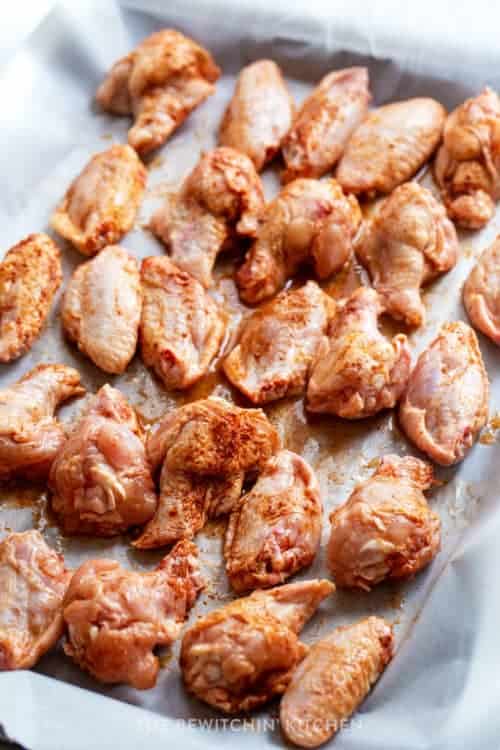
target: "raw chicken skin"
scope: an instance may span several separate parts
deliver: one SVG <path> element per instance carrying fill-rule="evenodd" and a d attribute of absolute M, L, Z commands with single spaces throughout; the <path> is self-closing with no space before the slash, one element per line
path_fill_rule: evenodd
<path fill-rule="evenodd" d="M 283 288 L 288 278 L 292 277 L 307 260 L 312 264 L 315 274 L 321 279 L 325 279 L 342 268 L 352 255 L 354 238 L 361 221 L 361 212 L 354 196 L 346 197 L 336 180 L 297 179 L 289 184 L 267 205 L 257 237 L 236 276 L 241 298 L 247 303 L 254 304 L 271 297 Z"/>
<path fill-rule="evenodd" d="M 202 378 L 218 351 L 224 335 L 225 325 L 221 311 L 199 282 L 188 273 L 179 269 L 166 257 L 149 257 L 142 261 L 141 275 L 144 298 L 140 331 L 142 357 L 145 364 L 152 367 L 167 389 L 187 389 Z"/>
<path fill-rule="evenodd" d="M 149 434 L 147 445 L 148 457 L 154 469 L 162 465 L 160 480 L 160 497 L 157 511 L 133 545 L 139 548 L 160 547 L 182 538 L 192 538 L 205 524 L 207 520 L 231 512 L 240 498 L 245 474 L 259 470 L 280 446 L 279 437 L 262 411 L 241 409 L 221 399 L 211 398 L 191 403 L 165 415 Z"/>
<path fill-rule="evenodd" d="M 186 632 L 182 641 L 180 661 L 185 687 L 199 699 L 228 714 L 249 711 L 269 701 L 273 696 L 283 693 L 289 683 L 292 671 L 307 652 L 307 647 L 296 636 L 315 612 L 321 601 L 335 590 L 333 584 L 325 580 L 310 580 L 283 586 L 266 591 L 256 591 L 250 596 L 233 601 L 199 619 Z"/>
<path fill-rule="evenodd" d="M 100 559 L 86 561 L 74 574 L 64 601 L 64 618 L 68 631 L 68 639 L 63 649 L 81 667 L 103 683 L 126 683 L 138 689 L 147 689 L 155 686 L 160 666 L 159 660 L 153 651 L 159 646 L 170 646 L 178 637 L 189 612 L 203 587 L 196 545 L 184 541 L 176 545 L 154 570 L 144 573 L 123 570 L 116 560 Z"/>
<path fill-rule="evenodd" d="M 151 231 L 168 247 L 173 262 L 180 268 L 188 272 L 207 288 L 213 284 L 212 272 L 217 256 L 234 237 L 256 236 L 260 216 L 264 208 L 264 196 L 261 182 L 252 162 L 247 156 L 227 147 L 220 147 L 202 155 L 199 161 L 183 184 L 179 193 L 169 196 L 152 217 L 150 225 Z"/>
<path fill-rule="evenodd" d="M 80 174 L 74 180 L 51 218 L 51 226 L 56 232 L 70 242 L 84 255 L 93 256 L 106 246 L 115 244 L 133 227 L 146 184 L 146 170 L 133 149 L 125 145 L 115 145 L 105 151 L 94 155 Z"/>
<path fill-rule="evenodd" d="M 319 343 L 327 328 L 330 316 L 334 314 L 335 304 L 314 281 L 310 281 L 300 289 L 283 292 L 249 316 L 245 322 L 238 343 L 223 363 L 224 371 L 230 382 L 255 404 L 264 404 L 286 396 L 298 395 L 304 392 L 311 365 Z"/>
<path fill-rule="evenodd" d="M 216 90 L 214 84 L 221 74 L 209 52 L 191 39 L 172 29 L 164 29 L 145 38 L 131 53 L 117 61 L 97 91 L 96 100 L 102 108 L 116 115 L 134 115 L 135 121 L 128 134 L 128 142 L 139 154 L 144 155 L 161 146 L 184 121 L 194 109 Z"/>
<path fill-rule="evenodd" d="M 280 69 L 273 60 L 259 60 L 241 69 L 233 96 L 225 112 L 219 131 L 219 145 L 231 147 L 247 155 L 253 162 L 257 171 L 261 171 L 267 162 L 271 161 L 279 150 L 283 139 L 286 135 L 292 122 L 294 106 Z"/>
<path fill-rule="evenodd" d="M 148 521 L 155 512 L 157 502 L 150 467 L 146 457 L 142 433 L 136 414 L 119 391 L 105 384 L 92 399 L 53 463 L 50 475 L 49 485 L 53 493 L 52 506 L 65 532 L 69 534 L 91 534 L 95 536 L 113 536 Z"/>
<path fill-rule="evenodd" d="M 314 472 L 304 459 L 291 451 L 283 450 L 271 458 L 263 468 L 256 483 L 250 492 L 243 496 L 231 514 L 224 544 L 224 554 L 226 561 L 226 571 L 232 587 L 236 592 L 266 588 L 282 583 L 290 576 L 312 563 L 318 549 L 321 535 L 322 507 L 319 485 Z"/>
<path fill-rule="evenodd" d="M 14 384 L 0 391 L 0 480 L 6 480 L 19 476 L 35 480 L 46 479 L 55 456 L 66 440 L 66 435 L 63 427 L 53 416 L 56 409 L 60 404 L 70 398 L 82 395 L 85 389 L 81 385 L 79 373 L 72 368 L 57 364 L 42 364 L 35 367 Z"/>
<path fill-rule="evenodd" d="M 365 224 L 355 246 L 356 255 L 369 272 L 374 286 L 381 296 L 385 311 L 393 317 L 412 326 L 421 326 L 425 320 L 425 310 L 421 297 L 421 286 L 450 269 L 456 264 L 459 253 L 459 244 L 454 226 L 446 216 L 444 208 L 434 197 L 430 191 L 415 182 L 409 182 L 395 189 L 391 196 L 387 198 L 374 218 Z"/>
<path fill-rule="evenodd" d="M 285 139 L 282 148 L 286 169 L 282 175 L 282 181 L 286 182 L 299 177 L 320 177 L 335 166 L 342 154 L 350 137 L 366 116 L 370 99 L 368 69 L 361 67 L 355 67 L 332 72 L 325 76 L 303 103 L 293 122 L 291 130 Z"/>
<path fill-rule="evenodd" d="M 110 246 L 101 251 L 96 257 L 78 266 L 69 282 L 64 295 L 61 311 L 62 324 L 69 338 L 77 343 L 79 349 L 104 371 L 113 374 L 123 374 L 135 353 L 141 312 L 142 297 L 138 262 L 127 251 L 118 246 Z"/>
<path fill-rule="evenodd" d="M 467 100 L 449 115 L 445 124 L 443 145 L 439 148 L 434 167 L 434 175 L 441 192 L 450 218 L 462 227 L 469 229 L 480 229 L 493 217 L 495 210 L 495 203 L 500 197 L 500 99 L 496 92 L 486 86 L 478 96 Z"/>
<path fill-rule="evenodd" d="M 472 324 L 479 330 L 500 346 L 500 237 L 487 249 L 483 251 L 478 261 L 472 270 L 465 284 L 463 294 L 464 304 Z"/>
<path fill-rule="evenodd" d="M 433 470 L 428 464 L 411 456 L 403 457 L 389 455 L 382 458 L 378 467 L 370 479 L 358 485 L 345 503 L 333 511 L 330 517 L 332 526 L 328 546 L 328 565 L 337 586 L 344 588 L 357 588 L 368 591 L 375 585 L 387 579 L 399 579 L 411 577 L 432 561 L 440 547 L 440 518 L 429 507 L 423 492 L 433 485 Z"/>
<path fill-rule="evenodd" d="M 329 740 L 345 723 L 363 701 L 393 656 L 393 629 L 383 618 L 372 616 L 351 625 L 338 627 L 324 638 L 313 645 L 305 658 L 294 671 L 291 682 L 282 699 L 280 709 L 280 723 L 285 738 L 299 747 L 316 748 Z"/>
<path fill-rule="evenodd" d="M 421 166 L 428 160 L 437 147 L 441 139 L 446 113 L 441 104 L 431 98 L 415 98 L 386 105 L 372 111 L 356 131 L 348 143 L 335 175 L 345 191 L 360 194 L 390 193 L 397 186 L 413 177 Z"/>
<path fill-rule="evenodd" d="M 63 557 L 48 547 L 38 531 L 32 530 L 21 533 L 10 533 L 0 544 L 0 670 L 28 669 L 34 666 L 43 655 L 56 644 L 63 631 L 62 605 L 64 596 L 71 574 L 65 567 Z"/>
<path fill-rule="evenodd" d="M 406 336 L 398 333 L 390 342 L 378 329 L 378 318 L 383 310 L 379 296 L 375 290 L 362 287 L 354 292 L 343 308 L 333 320 L 328 337 L 324 337 L 318 347 L 307 390 L 307 409 L 312 412 L 329 413 L 348 419 L 356 419 L 371 416 L 384 409 L 391 408 L 395 405 L 404 391 L 410 374 L 411 358 Z"/>
<path fill-rule="evenodd" d="M 439 334 L 425 351 L 421 354 L 411 375 L 405 396 L 400 405 L 400 423 L 408 438 L 422 451 L 438 464 L 447 466 L 461 461 L 469 450 L 488 417 L 489 380 L 474 331 L 466 323 L 455 322 L 443 324 Z"/>
<path fill-rule="evenodd" d="M 32 234 L 9 250 L 0 263 L 0 363 L 6 363 L 18 358 L 29 350 L 42 331 L 50 311 L 55 294 L 62 281 L 61 258 L 59 248 L 47 234 Z"/>

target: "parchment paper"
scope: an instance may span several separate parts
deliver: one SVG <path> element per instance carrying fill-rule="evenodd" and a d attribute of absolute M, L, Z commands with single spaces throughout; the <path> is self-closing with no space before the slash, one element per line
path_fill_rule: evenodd
<path fill-rule="evenodd" d="M 164 252 L 143 224 L 167 192 L 177 188 L 202 151 L 215 145 L 216 129 L 240 68 L 252 60 L 271 56 L 282 66 L 297 103 L 328 70 L 358 63 L 368 64 L 376 104 L 426 93 L 452 108 L 487 83 L 500 88 L 500 55 L 493 22 L 488 23 L 477 4 L 470 20 L 452 4 L 419 3 L 410 17 L 399 3 L 384 2 L 369 10 L 363 3 L 274 3 L 189 0 L 171 2 L 130 0 L 121 4 L 96 2 L 56 7 L 0 76 L 0 220 L 2 252 L 31 232 L 47 230 L 48 217 L 69 183 L 92 154 L 126 138 L 129 120 L 101 114 L 91 103 L 95 89 L 110 65 L 152 31 L 171 24 L 207 45 L 224 71 L 214 96 L 198 110 L 149 163 L 148 193 L 135 228 L 121 243 L 139 258 Z M 443 549 L 431 566 L 409 584 L 379 587 L 369 594 L 336 593 L 302 634 L 308 643 L 334 627 L 374 612 L 383 615 L 396 624 L 397 655 L 350 725 L 334 741 L 338 750 L 410 750 L 456 748 L 499 750 L 500 728 L 496 692 L 500 661 L 496 623 L 500 616 L 498 586 L 500 518 L 496 498 L 500 477 L 500 451 L 492 424 L 465 461 L 456 469 L 437 472 L 444 483 L 429 499 L 443 521 Z M 6 736 L 34 750 L 46 749 L 165 747 L 165 743 L 191 748 L 283 746 L 276 719 L 278 703 L 253 716 L 253 721 L 225 726 L 219 715 L 185 696 L 177 665 L 178 644 L 165 658 L 156 689 L 140 692 L 124 687 L 105 688 L 80 671 L 59 648 L 42 659 L 35 672 L 0 673 L 0 723 Z M 316 563 L 300 577 L 325 576 L 324 553 L 330 509 L 346 500 L 355 483 L 371 475 L 377 457 L 387 452 L 416 453 L 400 434 L 393 414 L 349 425 L 332 418 L 306 419 L 301 399 L 287 399 L 269 407 L 267 413 L 280 430 L 285 446 L 302 454 L 318 472 L 325 506 L 323 544 Z M 137 357 L 123 377 L 109 378 L 63 340 L 57 301 L 49 325 L 30 353 L 14 364 L 0 367 L 0 387 L 13 382 L 38 362 L 63 362 L 78 367 L 90 394 L 107 380 L 120 388 L 149 423 L 179 403 L 214 394 L 240 400 L 214 366 L 206 380 L 183 396 L 168 395 Z M 73 567 L 90 556 L 112 556 L 134 570 L 152 568 L 165 551 L 135 552 L 126 537 L 110 540 L 63 538 L 51 517 L 45 488 L 18 484 L 0 489 L 0 535 L 37 526 Z M 459 298 L 462 283 L 479 252 L 498 234 L 497 216 L 482 233 L 461 234 L 462 256 L 455 269 L 426 290 L 427 326 L 410 337 L 414 358 L 446 319 L 466 318 Z M 211 524 L 197 537 L 209 585 L 189 619 L 230 599 L 221 556 L 224 523 Z M 240 305 L 230 274 L 236 259 L 230 257 L 219 264 L 214 295 L 231 313 L 233 330 L 248 311 Z M 492 382 L 491 417 L 500 406 L 499 350 L 481 336 L 481 347 Z M 355 266 L 325 286 L 331 295 L 342 298 L 363 276 Z M 63 242 L 65 280 L 84 258 Z M 268 197 L 278 190 L 275 166 L 263 175 Z M 71 422 L 82 408 L 82 400 L 60 410 L 61 419 Z M 429 174 L 421 175 L 426 185 L 433 187 Z"/>

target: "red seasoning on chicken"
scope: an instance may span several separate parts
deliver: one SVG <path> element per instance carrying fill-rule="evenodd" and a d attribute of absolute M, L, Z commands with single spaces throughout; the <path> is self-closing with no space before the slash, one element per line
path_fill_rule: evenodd
<path fill-rule="evenodd" d="M 47 545 L 38 531 L 31 530 L 21 533 L 12 533 L 0 542 L 0 670 L 28 669 L 34 666 L 43 655 L 56 644 L 63 631 L 62 603 L 72 573 L 65 568 L 64 559 Z"/>
<path fill-rule="evenodd" d="M 309 652 L 293 673 L 291 681 L 282 699 L 280 709 L 280 723 L 283 734 L 288 741 L 302 748 L 315 748 L 326 742 L 343 727 L 349 718 L 363 701 L 393 656 L 393 629 L 383 618 L 371 616 L 352 625 L 338 627 L 324 638 L 313 644 Z"/>
<path fill-rule="evenodd" d="M 137 344 L 142 298 L 138 262 L 126 250 L 118 246 L 110 246 L 101 251 L 96 257 L 78 266 L 74 272 L 65 290 L 61 310 L 62 324 L 69 338 L 77 343 L 79 349 L 104 371 L 113 374 L 123 373 L 134 356 Z"/>
<path fill-rule="evenodd" d="M 284 582 L 287 578 L 312 563 L 320 543 L 322 507 L 319 485 L 312 468 L 299 455 L 283 449 L 265 464 L 252 490 L 243 496 L 231 514 L 225 538 L 224 549 L 227 575 L 234 590 L 238 592 L 271 587 Z"/>
<path fill-rule="evenodd" d="M 389 193 L 400 184 L 412 178 L 431 156 L 440 142 L 446 115 L 446 111 L 440 103 L 430 98 L 417 98 L 385 105 L 372 111 L 356 131 L 348 143 L 335 175 L 345 192 L 370 195 L 378 193 Z"/>
<path fill-rule="evenodd" d="M 385 580 L 408 578 L 414 575 L 431 562 L 440 549 L 440 518 L 429 507 L 423 492 L 433 485 L 433 471 L 429 465 L 411 456 L 403 457 L 389 455 L 382 458 L 378 467 L 370 479 L 358 485 L 345 503 L 334 510 L 330 517 L 332 526 L 328 546 L 328 565 L 337 586 L 344 588 L 357 588 L 368 591 L 375 585 Z"/>
<path fill-rule="evenodd" d="M 191 542 L 179 542 L 153 571 L 142 573 L 124 570 L 115 560 L 99 559 L 87 561 L 75 572 L 64 601 L 64 619 L 68 632 L 68 640 L 63 649 L 81 667 L 103 683 L 126 683 L 138 689 L 147 689 L 155 686 L 160 666 L 155 650 L 158 646 L 169 647 L 178 637 L 189 612 L 203 586 L 196 547 Z"/>
<path fill-rule="evenodd" d="M 422 451 L 438 464 L 446 466 L 462 461 L 488 419 L 489 382 L 475 333 L 468 325 L 462 322 L 454 322 L 443 325 L 438 336 L 420 356 L 410 378 L 405 396 L 400 405 L 400 423 L 408 438 Z"/>
<path fill-rule="evenodd" d="M 146 184 L 146 170 L 132 148 L 122 145 L 115 145 L 106 151 L 96 154 L 71 184 L 63 199 L 51 217 L 51 226 L 60 235 L 71 242 L 82 254 L 90 256 L 94 255 L 107 246 L 115 244 L 133 227 Z"/>
<path fill-rule="evenodd" d="M 62 281 L 61 255 L 58 247 L 48 235 L 41 233 L 30 235 L 9 250 L 0 263 L 0 362 L 5 363 L 15 360 L 28 351 L 39 336 L 46 322 L 56 293 Z"/>
<path fill-rule="evenodd" d="M 449 115 L 445 124 L 443 143 L 438 152 L 435 163 L 434 173 L 450 218 L 460 226 L 470 229 L 480 229 L 494 216 L 496 202 L 500 197 L 500 97 L 491 88 L 486 87 L 478 96 L 467 100 Z"/>
<path fill-rule="evenodd" d="M 368 69 L 361 67 L 355 67 L 332 72 L 325 76 L 303 103 L 293 122 L 292 127 L 284 141 L 282 148 L 286 169 L 282 176 L 282 181 L 286 182 L 299 177 L 320 177 L 335 166 L 342 154 L 350 137 L 366 116 L 370 99 Z"/>
<path fill-rule="evenodd" d="M 71 534 L 91 534 L 97 536 L 112 536 L 123 532 L 131 527 L 146 523 L 154 514 L 157 502 L 150 468 L 146 455 L 141 427 L 134 411 L 120 392 L 107 384 L 93 397 L 52 465 L 49 482 L 53 494 L 51 506 L 58 517 L 65 532 Z"/>
<path fill-rule="evenodd" d="M 279 67 L 272 60 L 259 60 L 243 68 L 238 77 L 234 93 L 225 113 L 219 129 L 219 145 L 231 147 L 247 155 L 252 161 L 259 172 L 278 152 L 283 139 L 290 127 L 292 121 L 294 106 Z"/>
<path fill-rule="evenodd" d="M 247 303 L 255 304 L 275 295 L 296 272 L 307 262 L 311 263 L 318 278 L 325 279 L 341 269 L 352 255 L 354 237 L 361 221 L 361 211 L 354 196 L 346 197 L 336 180 L 297 179 L 283 188 L 276 198 L 267 205 L 258 234 L 236 276 L 241 298 Z"/>
<path fill-rule="evenodd" d="M 212 271 L 218 254 L 234 237 L 255 237 L 264 205 L 264 195 L 260 179 L 251 160 L 245 155 L 227 147 L 220 147 L 204 154 L 184 182 L 179 193 L 169 196 L 152 217 L 150 224 L 151 231 L 168 247 L 173 262 L 181 269 L 188 272 L 207 288 L 213 284 Z"/>
<path fill-rule="evenodd" d="M 463 296 L 465 308 L 473 325 L 493 341 L 500 346 L 500 237 L 482 253 L 478 261 L 470 273 L 464 287 Z"/>
<path fill-rule="evenodd" d="M 168 257 L 148 257 L 142 261 L 141 271 L 143 302 L 140 332 L 142 357 L 145 364 L 153 369 L 168 389 L 187 389 L 202 378 L 219 350 L 225 330 L 225 324 L 218 306 L 198 281 L 188 273 L 177 268 Z"/>
<path fill-rule="evenodd" d="M 459 244 L 454 226 L 446 216 L 444 208 L 434 197 L 430 191 L 415 182 L 409 182 L 395 189 L 391 196 L 387 198 L 373 219 L 365 224 L 355 246 L 357 257 L 370 273 L 374 287 L 381 297 L 385 312 L 409 325 L 420 326 L 425 322 L 425 310 L 421 297 L 421 286 L 451 269 L 458 262 Z"/>
<path fill-rule="evenodd" d="M 132 115 L 135 121 L 128 135 L 128 142 L 139 154 L 144 155 L 161 146 L 184 121 L 193 110 L 215 91 L 215 83 L 221 74 L 209 52 L 189 38 L 172 29 L 164 29 L 146 38 L 129 54 L 117 61 L 97 91 L 96 100 L 102 108 L 116 115 Z"/>
<path fill-rule="evenodd" d="M 19 477 L 36 480 L 46 479 L 53 461 L 66 439 L 65 429 L 54 417 L 54 412 L 61 403 L 73 397 L 82 395 L 85 391 L 81 384 L 79 373 L 72 368 L 58 364 L 42 364 L 37 366 L 12 385 L 0 391 L 0 480 L 4 480 Z"/>
<path fill-rule="evenodd" d="M 333 320 L 328 337 L 324 337 L 319 345 L 308 384 L 306 408 L 312 412 L 329 413 L 348 419 L 356 419 L 371 416 L 384 409 L 391 408 L 395 405 L 404 391 L 410 374 L 411 358 L 406 336 L 399 333 L 390 342 L 378 329 L 378 318 L 383 310 L 379 296 L 375 290 L 363 287 L 356 290 Z"/>
<path fill-rule="evenodd" d="M 297 637 L 306 623 L 313 615 L 321 602 L 336 589 L 329 581 L 316 579 L 282 586 L 266 591 L 257 591 L 247 597 L 238 599 L 198 619 L 186 632 L 182 641 L 180 664 L 186 689 L 199 699 L 228 714 L 245 712 L 258 707 L 285 691 L 293 670 L 307 652 L 307 648 Z"/>

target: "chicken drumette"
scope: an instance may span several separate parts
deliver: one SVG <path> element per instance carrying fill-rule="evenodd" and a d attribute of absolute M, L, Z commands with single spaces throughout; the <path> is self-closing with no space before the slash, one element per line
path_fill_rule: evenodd
<path fill-rule="evenodd" d="M 370 113 L 351 138 L 337 169 L 337 179 L 345 191 L 360 194 L 390 193 L 397 186 L 413 177 L 418 170 L 429 158 L 437 147 L 440 141 L 446 116 L 446 112 L 440 103 L 430 98 L 416 98 L 383 106 Z"/>
<path fill-rule="evenodd" d="M 23 533 L 12 533 L 0 543 L 0 670 L 29 669 L 57 642 L 63 631 L 62 603 L 72 573 L 66 570 L 62 556 L 49 548 L 38 531 L 31 530 Z"/>
<path fill-rule="evenodd" d="M 381 295 L 385 311 L 393 317 L 413 326 L 421 326 L 425 320 L 425 310 L 421 297 L 420 287 L 453 267 L 458 259 L 459 247 L 455 228 L 446 215 L 444 208 L 429 191 L 416 182 L 410 182 L 397 188 L 383 204 L 375 217 L 365 225 L 355 247 L 358 258 L 370 273 L 374 286 Z"/>
<path fill-rule="evenodd" d="M 240 498 L 245 473 L 258 471 L 279 448 L 279 436 L 262 411 L 241 409 L 219 398 L 210 398 L 192 403 L 166 414 L 149 436 L 147 447 L 149 459 L 154 470 L 162 465 L 160 480 L 160 496 L 157 512 L 134 545 L 140 548 L 159 547 L 179 539 L 193 537 L 204 525 L 208 517 L 214 517 L 230 512 Z"/>
<path fill-rule="evenodd" d="M 263 468 L 256 483 L 250 492 L 243 496 L 231 514 L 225 538 L 224 551 L 227 573 L 233 589 L 239 592 L 251 589 L 267 588 L 284 582 L 287 578 L 312 563 L 320 543 L 322 507 L 319 485 L 312 469 L 300 456 L 285 449 L 269 460 Z"/>
<path fill-rule="evenodd" d="M 480 258 L 470 274 L 465 284 L 463 294 L 464 304 L 471 322 L 479 330 L 500 346 L 500 237 L 487 249 L 483 251 Z"/>
<path fill-rule="evenodd" d="M 143 261 L 141 271 L 143 293 L 144 297 L 140 330 L 142 358 L 145 364 L 152 367 L 168 389 L 187 389 L 206 373 L 211 362 L 218 352 L 224 334 L 225 324 L 220 310 L 201 284 L 188 273 L 179 269 L 166 257 L 149 257 Z"/>
<path fill-rule="evenodd" d="M 440 548 L 440 518 L 429 507 L 422 491 L 431 488 L 433 481 L 433 469 L 424 462 L 410 456 L 401 458 L 391 455 L 382 458 L 378 467 L 371 478 L 356 487 L 347 501 L 331 513 L 330 520 L 332 525 L 328 547 L 328 564 L 337 587 L 358 588 L 368 591 L 375 585 L 386 579 L 398 579 L 411 577 L 432 561 Z"/>
<path fill-rule="evenodd" d="M 227 147 L 220 147 L 204 154 L 184 182 L 179 193 L 169 196 L 152 217 L 150 225 L 152 231 L 169 249 L 172 260 L 180 268 L 188 272 L 207 288 L 212 285 L 212 270 L 218 254 L 235 236 L 252 238 L 256 235 L 260 216 L 264 207 L 264 196 L 260 179 L 251 160 L 245 155 Z"/>
<path fill-rule="evenodd" d="M 382 618 L 372 616 L 352 625 L 338 627 L 323 639 L 313 644 L 309 652 L 293 673 L 291 681 L 282 699 L 280 709 L 280 724 L 285 738 L 299 747 L 314 748 L 326 742 L 341 728 L 365 698 L 393 656 L 393 628 Z"/>
<path fill-rule="evenodd" d="M 133 226 L 146 184 L 146 171 L 133 149 L 128 146 L 116 145 L 103 152 L 96 154 L 72 183 L 60 204 L 51 217 L 51 226 L 56 232 L 69 241 L 83 254 L 92 256 L 105 247 L 118 242 Z"/>
<path fill-rule="evenodd" d="M 355 67 L 332 72 L 324 77 L 302 105 L 294 120 L 288 136 L 284 140 L 282 148 L 286 169 L 282 176 L 283 183 L 299 177 L 319 177 L 334 167 L 340 158 L 351 135 L 366 116 L 370 99 L 368 71 L 362 67 Z"/>
<path fill-rule="evenodd" d="M 113 374 L 124 373 L 136 350 L 142 300 L 138 262 L 127 251 L 118 246 L 109 246 L 94 258 L 78 266 L 66 288 L 61 309 L 62 323 L 69 338 L 77 343 L 79 349 L 104 371 Z"/>
<path fill-rule="evenodd" d="M 371 416 L 384 409 L 393 407 L 404 391 L 410 374 L 411 358 L 406 336 L 398 333 L 390 342 L 378 329 L 378 318 L 383 310 L 377 291 L 362 287 L 355 291 L 332 322 L 329 337 L 324 337 L 318 347 L 307 389 L 307 409 L 312 412 L 329 413 L 348 419 L 355 419 Z"/>
<path fill-rule="evenodd" d="M 135 122 L 128 134 L 128 142 L 139 154 L 144 155 L 161 146 L 184 121 L 192 111 L 215 91 L 214 85 L 221 74 L 209 52 L 189 38 L 174 29 L 164 29 L 146 38 L 129 54 L 117 61 L 97 91 L 96 100 L 102 108 L 116 115 L 134 115 Z"/>
<path fill-rule="evenodd" d="M 104 385 L 91 400 L 67 441 L 62 447 L 52 465 L 49 484 L 53 493 L 52 506 L 67 534 L 92 534 L 98 536 L 111 536 L 148 521 L 154 513 L 157 502 L 149 464 L 146 457 L 142 431 L 135 413 L 121 393 L 108 385 Z"/>
<path fill-rule="evenodd" d="M 65 441 L 66 437 L 63 427 L 53 416 L 58 405 L 67 399 L 84 394 L 78 372 L 72 368 L 62 365 L 41 364 L 34 368 L 16 383 L 0 392 L 0 479 L 4 480 L 19 476 L 31 479 L 44 479 L 48 476 L 51 465 L 57 453 Z"/>
<path fill-rule="evenodd" d="M 326 332 L 330 316 L 334 313 L 335 304 L 314 281 L 310 281 L 300 289 L 283 292 L 253 313 L 245 322 L 238 343 L 224 362 L 224 371 L 229 380 L 255 404 L 262 404 L 287 396 L 296 395 L 304 392 L 312 361 L 322 337 Z"/>
<path fill-rule="evenodd" d="M 257 591 L 247 597 L 239 599 L 197 620 L 183 637 L 180 661 L 185 687 L 195 696 L 218 709 L 230 714 L 254 709 L 284 691 L 289 683 L 292 671 L 307 652 L 307 648 L 297 637 L 305 624 L 312 616 L 322 600 L 336 588 L 327 580 L 310 580 L 265 591 Z"/>
<path fill-rule="evenodd" d="M 454 322 L 443 325 L 438 336 L 420 356 L 410 377 L 405 396 L 400 405 L 400 423 L 408 437 L 433 460 L 442 465 L 451 465 L 463 459 L 487 420 L 488 414 L 489 382 L 475 333 L 469 326 L 461 322 Z"/>
<path fill-rule="evenodd" d="M 259 60 L 243 68 L 238 77 L 234 93 L 224 115 L 219 131 L 219 141 L 221 145 L 232 147 L 245 154 L 252 160 L 257 171 L 261 171 L 265 164 L 273 158 L 279 150 L 282 140 L 289 130 L 292 121 L 294 106 L 279 68 L 272 60 Z"/>
<path fill-rule="evenodd" d="M 203 586 L 196 547 L 192 542 L 183 541 L 178 543 L 153 571 L 142 573 L 124 570 L 115 560 L 99 559 L 86 561 L 74 574 L 64 600 L 64 619 L 68 632 L 68 640 L 64 647 L 66 653 L 74 659 L 78 665 L 103 683 L 127 683 L 138 689 L 147 689 L 155 686 L 160 665 L 154 650 L 159 646 L 170 646 L 179 635 L 185 620 Z"/>
<path fill-rule="evenodd" d="M 495 213 L 495 203 L 500 197 L 500 97 L 487 86 L 478 96 L 467 100 L 450 114 L 445 124 L 443 144 L 438 151 L 434 168 L 435 178 L 441 190 L 448 214 L 458 225 L 470 229 L 478 229 L 485 225 Z"/>
<path fill-rule="evenodd" d="M 322 280 L 341 269 L 352 254 L 353 240 L 361 221 L 361 212 L 354 196 L 346 197 L 336 180 L 297 179 L 283 188 L 276 198 L 267 205 L 257 237 L 237 274 L 236 278 L 242 299 L 252 305 L 272 296 L 284 286 L 287 279 L 294 275 L 305 262 L 310 261 L 317 276 Z"/>
<path fill-rule="evenodd" d="M 32 234 L 9 250 L 0 264 L 0 362 L 9 362 L 16 359 L 29 350 L 40 334 L 49 314 L 54 296 L 62 281 L 60 250 L 47 234 Z"/>

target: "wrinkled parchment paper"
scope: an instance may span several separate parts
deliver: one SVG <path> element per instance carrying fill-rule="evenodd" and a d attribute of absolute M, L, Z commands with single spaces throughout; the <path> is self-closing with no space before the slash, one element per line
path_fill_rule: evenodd
<path fill-rule="evenodd" d="M 240 68 L 254 59 L 271 56 L 282 66 L 296 101 L 300 102 L 316 81 L 331 69 L 359 63 L 368 65 L 376 104 L 425 93 L 452 107 L 487 83 L 500 88 L 500 52 L 496 49 L 495 24 L 467 22 L 459 8 L 443 5 L 429 22 L 430 5 L 421 2 L 409 18 L 402 4 L 384 2 L 369 11 L 363 3 L 253 2 L 136 0 L 122 3 L 94 2 L 56 7 L 0 76 L 0 219 L 2 252 L 30 232 L 47 231 L 48 217 L 69 183 L 93 153 L 125 140 L 129 121 L 99 113 L 92 103 L 94 90 L 112 63 L 152 31 L 171 24 L 207 45 L 224 71 L 216 92 L 149 162 L 148 192 L 135 228 L 121 243 L 139 258 L 164 251 L 143 225 L 168 191 L 175 190 L 203 151 L 215 145 L 216 129 Z M 444 483 L 429 496 L 443 523 L 443 549 L 431 566 L 409 584 L 381 586 L 369 594 L 340 592 L 326 601 L 302 635 L 309 643 L 333 627 L 376 612 L 395 622 L 398 654 L 349 726 L 334 739 L 337 750 L 499 749 L 500 721 L 495 707 L 500 661 L 497 632 L 500 605 L 496 575 L 500 565 L 500 516 L 495 507 L 500 477 L 500 452 L 494 418 L 475 448 L 458 468 L 437 472 Z M 225 725 L 221 716 L 186 696 L 179 680 L 178 645 L 165 656 L 157 687 L 149 691 L 100 686 L 65 657 L 60 646 L 41 660 L 35 672 L 0 673 L 0 723 L 5 735 L 32 749 L 63 750 L 179 746 L 190 748 L 281 746 L 276 703 L 246 721 Z M 349 425 L 332 418 L 306 419 L 301 399 L 287 399 L 266 409 L 288 448 L 300 453 L 314 466 L 320 480 L 325 508 L 323 543 L 317 561 L 302 577 L 325 576 L 324 555 L 330 509 L 346 500 L 354 484 L 372 474 L 377 457 L 388 452 L 415 452 L 400 434 L 393 414 Z M 90 394 L 107 380 L 121 388 L 148 424 L 174 405 L 212 394 L 239 399 L 215 367 L 201 384 L 178 398 L 167 393 L 136 357 L 125 375 L 114 379 L 101 372 L 64 340 L 58 316 L 59 297 L 49 324 L 29 354 L 16 363 L 0 367 L 0 386 L 12 383 L 38 362 L 63 362 L 77 367 Z M 36 526 L 73 567 L 90 556 L 112 556 L 132 569 L 149 570 L 162 557 L 162 551 L 135 552 L 126 537 L 110 540 L 63 538 L 51 517 L 45 488 L 19 484 L 0 489 L 0 535 Z M 461 235 L 462 256 L 456 268 L 425 291 L 428 325 L 409 339 L 415 356 L 432 339 L 442 321 L 466 317 L 460 302 L 461 285 L 478 254 L 496 235 L 500 224 L 498 216 L 483 232 Z M 191 614 L 191 618 L 230 599 L 221 556 L 224 523 L 211 524 L 197 537 L 209 585 Z M 220 262 L 214 294 L 231 314 L 232 331 L 248 311 L 239 303 L 231 275 L 235 257 Z M 481 347 L 492 382 L 491 417 L 500 409 L 499 349 L 480 336 Z M 331 295 L 342 298 L 360 282 L 361 271 L 354 266 L 325 286 Z M 83 257 L 63 242 L 65 280 Z M 264 173 L 266 194 L 271 197 L 279 187 L 275 166 Z M 61 419 L 71 423 L 82 407 L 82 399 L 60 410 Z M 431 176 L 423 174 L 424 183 L 432 188 Z M 467 27 L 467 35 L 452 32 Z"/>

